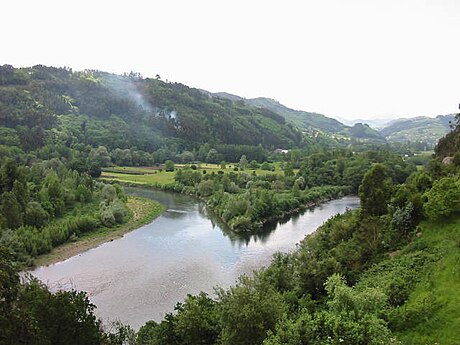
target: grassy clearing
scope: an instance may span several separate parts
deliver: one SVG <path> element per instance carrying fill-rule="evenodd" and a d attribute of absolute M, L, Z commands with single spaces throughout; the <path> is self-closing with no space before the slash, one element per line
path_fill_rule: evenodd
<path fill-rule="evenodd" d="M 163 184 L 174 183 L 174 179 L 175 173 L 173 172 L 157 171 L 156 173 L 152 173 L 141 175 L 137 175 L 129 174 L 121 172 L 103 172 L 100 177 L 108 180 L 112 180 L 127 183 L 132 183 L 145 185 L 156 184 Z"/>
<path fill-rule="evenodd" d="M 73 256 L 90 249 L 96 247 L 101 244 L 123 236 L 124 234 L 141 226 L 149 223 L 160 215 L 164 210 L 164 206 L 159 203 L 149 199 L 129 195 L 127 205 L 130 211 L 129 220 L 125 223 L 113 228 L 102 227 L 98 230 L 94 232 L 88 233 L 80 237 L 74 242 L 64 244 L 55 248 L 49 253 L 38 257 L 34 262 L 34 266 L 39 266 L 48 265 L 65 260 Z"/>
<path fill-rule="evenodd" d="M 151 186 L 174 183 L 175 172 L 167 172 L 156 167 L 113 167 L 107 168 L 102 172 L 101 178 L 108 180 Z M 228 163 L 224 170 L 217 164 L 197 164 L 197 170 L 200 171 L 206 170 L 207 173 L 222 171 L 225 173 L 240 173 L 253 174 L 254 171 L 256 175 L 261 176 L 269 174 L 284 174 L 279 163 L 274 163 L 275 171 L 270 171 L 259 169 L 250 169 L 248 168 L 242 171 L 234 171 L 235 163 Z M 176 169 L 185 169 L 190 167 L 190 165 L 180 164 L 176 164 Z M 294 170 L 295 174 L 298 170 Z"/>
<path fill-rule="evenodd" d="M 435 222 L 423 222 L 422 227 L 422 236 L 416 241 L 424 241 L 429 247 L 434 248 L 443 254 L 427 277 L 417 285 L 406 304 L 405 309 L 410 312 L 419 315 L 418 321 L 414 327 L 406 329 L 397 334 L 398 338 L 405 344 L 443 344 L 447 345 L 460 344 L 459 334 L 460 326 L 460 217 L 449 223 L 440 224 Z"/>
<path fill-rule="evenodd" d="M 391 302 L 399 301 L 398 306 L 393 306 L 389 311 L 388 318 L 390 327 L 401 344 L 410 345 L 460 345 L 458 334 L 460 329 L 460 216 L 457 216 L 443 222 L 423 221 L 420 226 L 418 237 L 393 255 L 373 267 L 362 276 L 356 288 L 360 289 L 372 287 L 376 287 L 385 292 Z"/>

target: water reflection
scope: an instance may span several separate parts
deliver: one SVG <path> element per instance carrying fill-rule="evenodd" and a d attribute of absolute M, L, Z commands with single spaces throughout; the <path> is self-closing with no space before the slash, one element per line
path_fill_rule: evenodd
<path fill-rule="evenodd" d="M 95 313 L 105 321 L 118 319 L 136 328 L 151 319 L 160 320 L 166 312 L 172 312 L 177 301 L 182 301 L 187 294 L 193 294 L 203 291 L 212 293 L 214 285 L 225 287 L 235 283 L 240 274 L 250 274 L 256 269 L 269 264 L 273 254 L 278 251 L 287 252 L 295 249 L 297 243 L 303 239 L 305 235 L 312 232 L 331 216 L 345 211 L 347 207 L 356 208 L 359 202 L 357 198 L 345 198 L 326 203 L 319 207 L 268 225 L 256 234 L 241 233 L 237 234 L 230 231 L 206 210 L 205 205 L 194 198 L 188 196 L 151 190 L 125 188 L 128 193 L 154 199 L 163 203 L 168 211 L 152 223 L 144 226 L 112 242 L 107 243 L 58 264 L 37 269 L 32 273 L 53 289 L 72 287 L 88 292 L 91 300 L 98 307 Z"/>

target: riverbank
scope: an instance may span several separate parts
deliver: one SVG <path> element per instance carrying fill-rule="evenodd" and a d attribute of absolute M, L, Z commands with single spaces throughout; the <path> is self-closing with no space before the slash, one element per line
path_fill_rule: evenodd
<path fill-rule="evenodd" d="M 167 211 L 157 220 L 129 234 L 122 239 L 93 249 L 64 262 L 35 270 L 31 273 L 54 289 L 61 287 L 87 291 L 92 302 L 97 305 L 96 313 L 107 325 L 112 320 L 117 319 L 137 330 L 148 320 L 161 321 L 166 313 L 173 312 L 178 301 L 183 301 L 187 294 L 198 294 L 201 290 L 212 295 L 215 286 L 226 288 L 235 283 L 242 274 L 252 276 L 254 271 L 270 264 L 273 254 L 277 252 L 289 253 L 296 248 L 296 243 L 300 243 L 307 233 L 311 233 L 333 215 L 344 212 L 348 208 L 356 208 L 359 204 L 358 198 L 346 198 L 332 201 L 305 213 L 270 230 L 250 235 L 245 233 L 240 236 L 233 232 L 229 234 L 221 229 L 220 225 L 204 208 L 204 204 L 193 197 L 181 194 L 141 188 L 134 190 L 126 188 L 125 193 L 137 195 L 158 201 L 167 207 Z"/>
<path fill-rule="evenodd" d="M 125 223 L 113 228 L 104 227 L 94 232 L 88 233 L 82 236 L 75 241 L 64 244 L 52 249 L 52 251 L 38 257 L 34 260 L 34 267 L 50 265 L 64 260 L 105 243 L 121 237 L 125 234 L 142 226 L 149 223 L 159 216 L 164 210 L 164 206 L 157 202 L 149 199 L 135 196 L 128 196 L 127 206 L 131 213 L 129 220 Z"/>
<path fill-rule="evenodd" d="M 315 207 L 325 202 L 342 197 L 351 193 L 350 187 L 346 186 L 330 186 L 314 187 L 308 190 L 294 194 L 279 192 L 271 199 L 267 199 L 267 194 L 260 196 L 256 190 L 255 194 L 255 198 L 260 198 L 259 206 L 261 213 L 272 213 L 266 216 L 249 215 L 238 211 L 232 216 L 228 218 L 228 210 L 237 208 L 241 201 L 238 194 L 227 193 L 227 198 L 221 196 L 217 198 L 212 194 L 207 197 L 201 196 L 195 187 L 185 186 L 177 182 L 164 184 L 160 183 L 149 183 L 137 181 L 124 181 L 114 178 L 110 179 L 102 178 L 103 183 L 115 183 L 126 186 L 133 187 L 150 188 L 156 190 L 160 190 L 188 195 L 198 199 L 206 204 L 207 208 L 220 223 L 226 228 L 235 233 L 255 234 L 263 230 L 267 224 L 274 223 L 304 211 L 309 208 Z M 271 211 L 266 210 L 267 207 L 272 207 Z M 225 219 L 225 213 L 228 219 Z M 282 199 L 281 203 L 278 199 Z"/>

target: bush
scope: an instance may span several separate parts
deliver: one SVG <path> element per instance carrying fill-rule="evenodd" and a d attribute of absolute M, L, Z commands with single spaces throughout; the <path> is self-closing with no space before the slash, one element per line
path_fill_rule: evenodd
<path fill-rule="evenodd" d="M 101 213 L 101 220 L 103 225 L 107 227 L 111 227 L 116 224 L 115 217 L 112 210 L 109 208 L 105 208 Z"/>
<path fill-rule="evenodd" d="M 175 166 L 173 161 L 169 160 L 168 160 L 166 161 L 165 162 L 165 171 L 168 172 L 173 172 L 175 170 Z"/>
<path fill-rule="evenodd" d="M 115 201 L 107 205 L 102 204 L 100 217 L 103 225 L 108 227 L 112 227 L 116 224 L 119 224 L 123 222 L 124 218 L 127 214 L 126 208 L 118 201 Z"/>
<path fill-rule="evenodd" d="M 40 203 L 33 201 L 32 201 L 27 204 L 25 216 L 25 224 L 33 226 L 39 228 L 45 225 L 49 220 L 49 214 L 43 208 Z"/>
<path fill-rule="evenodd" d="M 424 204 L 424 209 L 429 218 L 438 219 L 444 216 L 447 217 L 457 209 L 460 203 L 460 182 L 453 178 L 442 178 L 441 180 L 435 181 L 432 188 L 423 195 L 429 200 Z"/>

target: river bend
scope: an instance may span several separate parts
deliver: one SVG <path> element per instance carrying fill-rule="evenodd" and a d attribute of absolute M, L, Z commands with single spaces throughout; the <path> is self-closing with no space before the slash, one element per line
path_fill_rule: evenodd
<path fill-rule="evenodd" d="M 147 197 L 158 201 L 166 205 L 166 212 L 151 223 L 129 233 L 123 237 L 99 246 L 59 263 L 35 269 L 32 273 L 49 286 L 51 290 L 76 288 L 87 292 L 92 302 L 97 305 L 96 314 L 105 322 L 119 320 L 130 325 L 136 329 L 149 320 L 161 320 L 165 313 L 173 311 L 174 305 L 188 294 L 195 294 L 201 291 L 212 293 L 214 286 L 227 287 L 235 283 L 240 275 L 268 265 L 273 254 L 278 251 L 291 252 L 306 235 L 313 232 L 331 216 L 359 206 L 359 199 L 353 196 L 331 201 L 292 217 L 286 221 L 268 226 L 261 234 L 250 236 L 237 236 L 217 225 L 207 213 L 203 203 L 189 196 L 166 192 L 133 188 L 126 188 L 126 193 Z"/>

